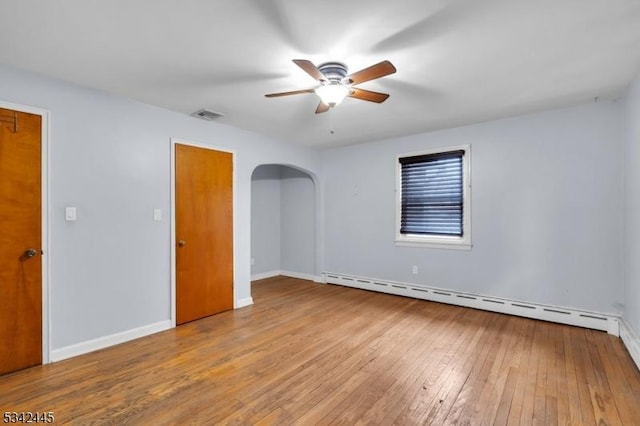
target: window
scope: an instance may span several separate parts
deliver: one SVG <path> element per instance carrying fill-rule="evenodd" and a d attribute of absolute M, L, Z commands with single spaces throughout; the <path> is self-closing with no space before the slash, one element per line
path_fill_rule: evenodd
<path fill-rule="evenodd" d="M 469 146 L 462 146 L 407 155 L 398 156 L 398 183 L 397 212 L 398 210 L 396 245 L 402 245 L 462 249 L 471 249 L 469 178 L 470 152 Z"/>

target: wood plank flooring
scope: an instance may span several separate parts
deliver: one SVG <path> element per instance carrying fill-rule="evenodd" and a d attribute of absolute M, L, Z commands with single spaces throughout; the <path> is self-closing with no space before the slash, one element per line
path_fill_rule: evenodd
<path fill-rule="evenodd" d="M 600 332 L 464 308 L 288 278 L 279 277 L 253 283 L 254 305 L 183 325 L 175 329 L 65 361 L 37 367 L 0 377 L 0 410 L 5 411 L 54 411 L 56 423 L 87 424 L 369 424 L 373 425 L 448 424 L 576 424 L 640 424 L 640 374 L 619 339 Z"/>

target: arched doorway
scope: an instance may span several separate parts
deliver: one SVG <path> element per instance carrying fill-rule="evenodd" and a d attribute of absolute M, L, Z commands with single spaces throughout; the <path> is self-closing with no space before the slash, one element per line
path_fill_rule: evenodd
<path fill-rule="evenodd" d="M 251 265 L 252 280 L 278 275 L 284 275 L 313 280 L 317 280 L 316 260 L 317 256 L 317 218 L 316 207 L 317 191 L 315 178 L 308 172 L 291 166 L 278 164 L 268 164 L 257 166 L 252 175 L 251 186 Z"/>

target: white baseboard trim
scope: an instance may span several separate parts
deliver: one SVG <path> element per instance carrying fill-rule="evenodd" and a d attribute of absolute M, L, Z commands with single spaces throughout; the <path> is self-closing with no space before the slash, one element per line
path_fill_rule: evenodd
<path fill-rule="evenodd" d="M 321 276 L 315 276 L 317 277 L 313 280 L 315 283 L 326 284 L 327 284 L 326 280 L 324 275 L 319 275 Z"/>
<path fill-rule="evenodd" d="M 616 336 L 620 336 L 619 317 L 615 315 L 598 313 L 548 305 L 544 305 L 507 299 L 428 287 L 419 285 L 346 275 L 345 274 L 325 272 L 323 274 L 327 283 L 415 298 L 449 304 L 530 318 L 605 331 L 610 334 Z"/>
<path fill-rule="evenodd" d="M 251 281 L 253 281 L 270 278 L 278 276 L 283 276 L 301 279 L 313 281 L 319 283 L 325 283 L 323 275 L 318 276 L 311 274 L 290 271 L 282 270 L 276 270 L 267 272 L 254 274 L 251 277 Z"/>
<path fill-rule="evenodd" d="M 639 370 L 640 368 L 640 338 L 638 335 L 628 323 L 626 320 L 622 319 L 620 323 L 620 336 L 624 344 Z"/>
<path fill-rule="evenodd" d="M 281 270 L 280 275 L 288 277 L 295 278 L 312 281 L 317 282 L 319 281 L 322 282 L 323 278 L 312 274 L 303 273 L 290 271 Z"/>
<path fill-rule="evenodd" d="M 105 348 L 159 332 L 172 328 L 172 324 L 170 320 L 166 320 L 152 324 L 87 341 L 71 345 L 51 351 L 50 361 L 54 362 L 59 361 Z"/>
<path fill-rule="evenodd" d="M 253 304 L 253 300 L 252 297 L 246 297 L 248 298 L 244 298 L 237 300 L 236 304 L 235 309 L 238 309 L 243 307 L 252 305 Z"/>
<path fill-rule="evenodd" d="M 281 275 L 281 271 L 279 270 L 274 270 L 276 271 L 271 271 L 260 273 L 258 273 L 251 275 L 251 281 L 253 281 L 265 279 L 270 278 Z"/>

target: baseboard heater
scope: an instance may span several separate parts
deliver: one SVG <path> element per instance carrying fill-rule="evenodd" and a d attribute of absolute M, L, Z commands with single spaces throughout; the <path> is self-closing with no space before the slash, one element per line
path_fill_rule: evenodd
<path fill-rule="evenodd" d="M 597 313 L 553 306 L 478 295 L 428 287 L 420 285 L 396 282 L 325 272 L 323 278 L 326 283 L 403 296 L 501 313 L 553 322 L 604 331 L 617 337 L 620 333 L 618 317 L 614 315 Z"/>

